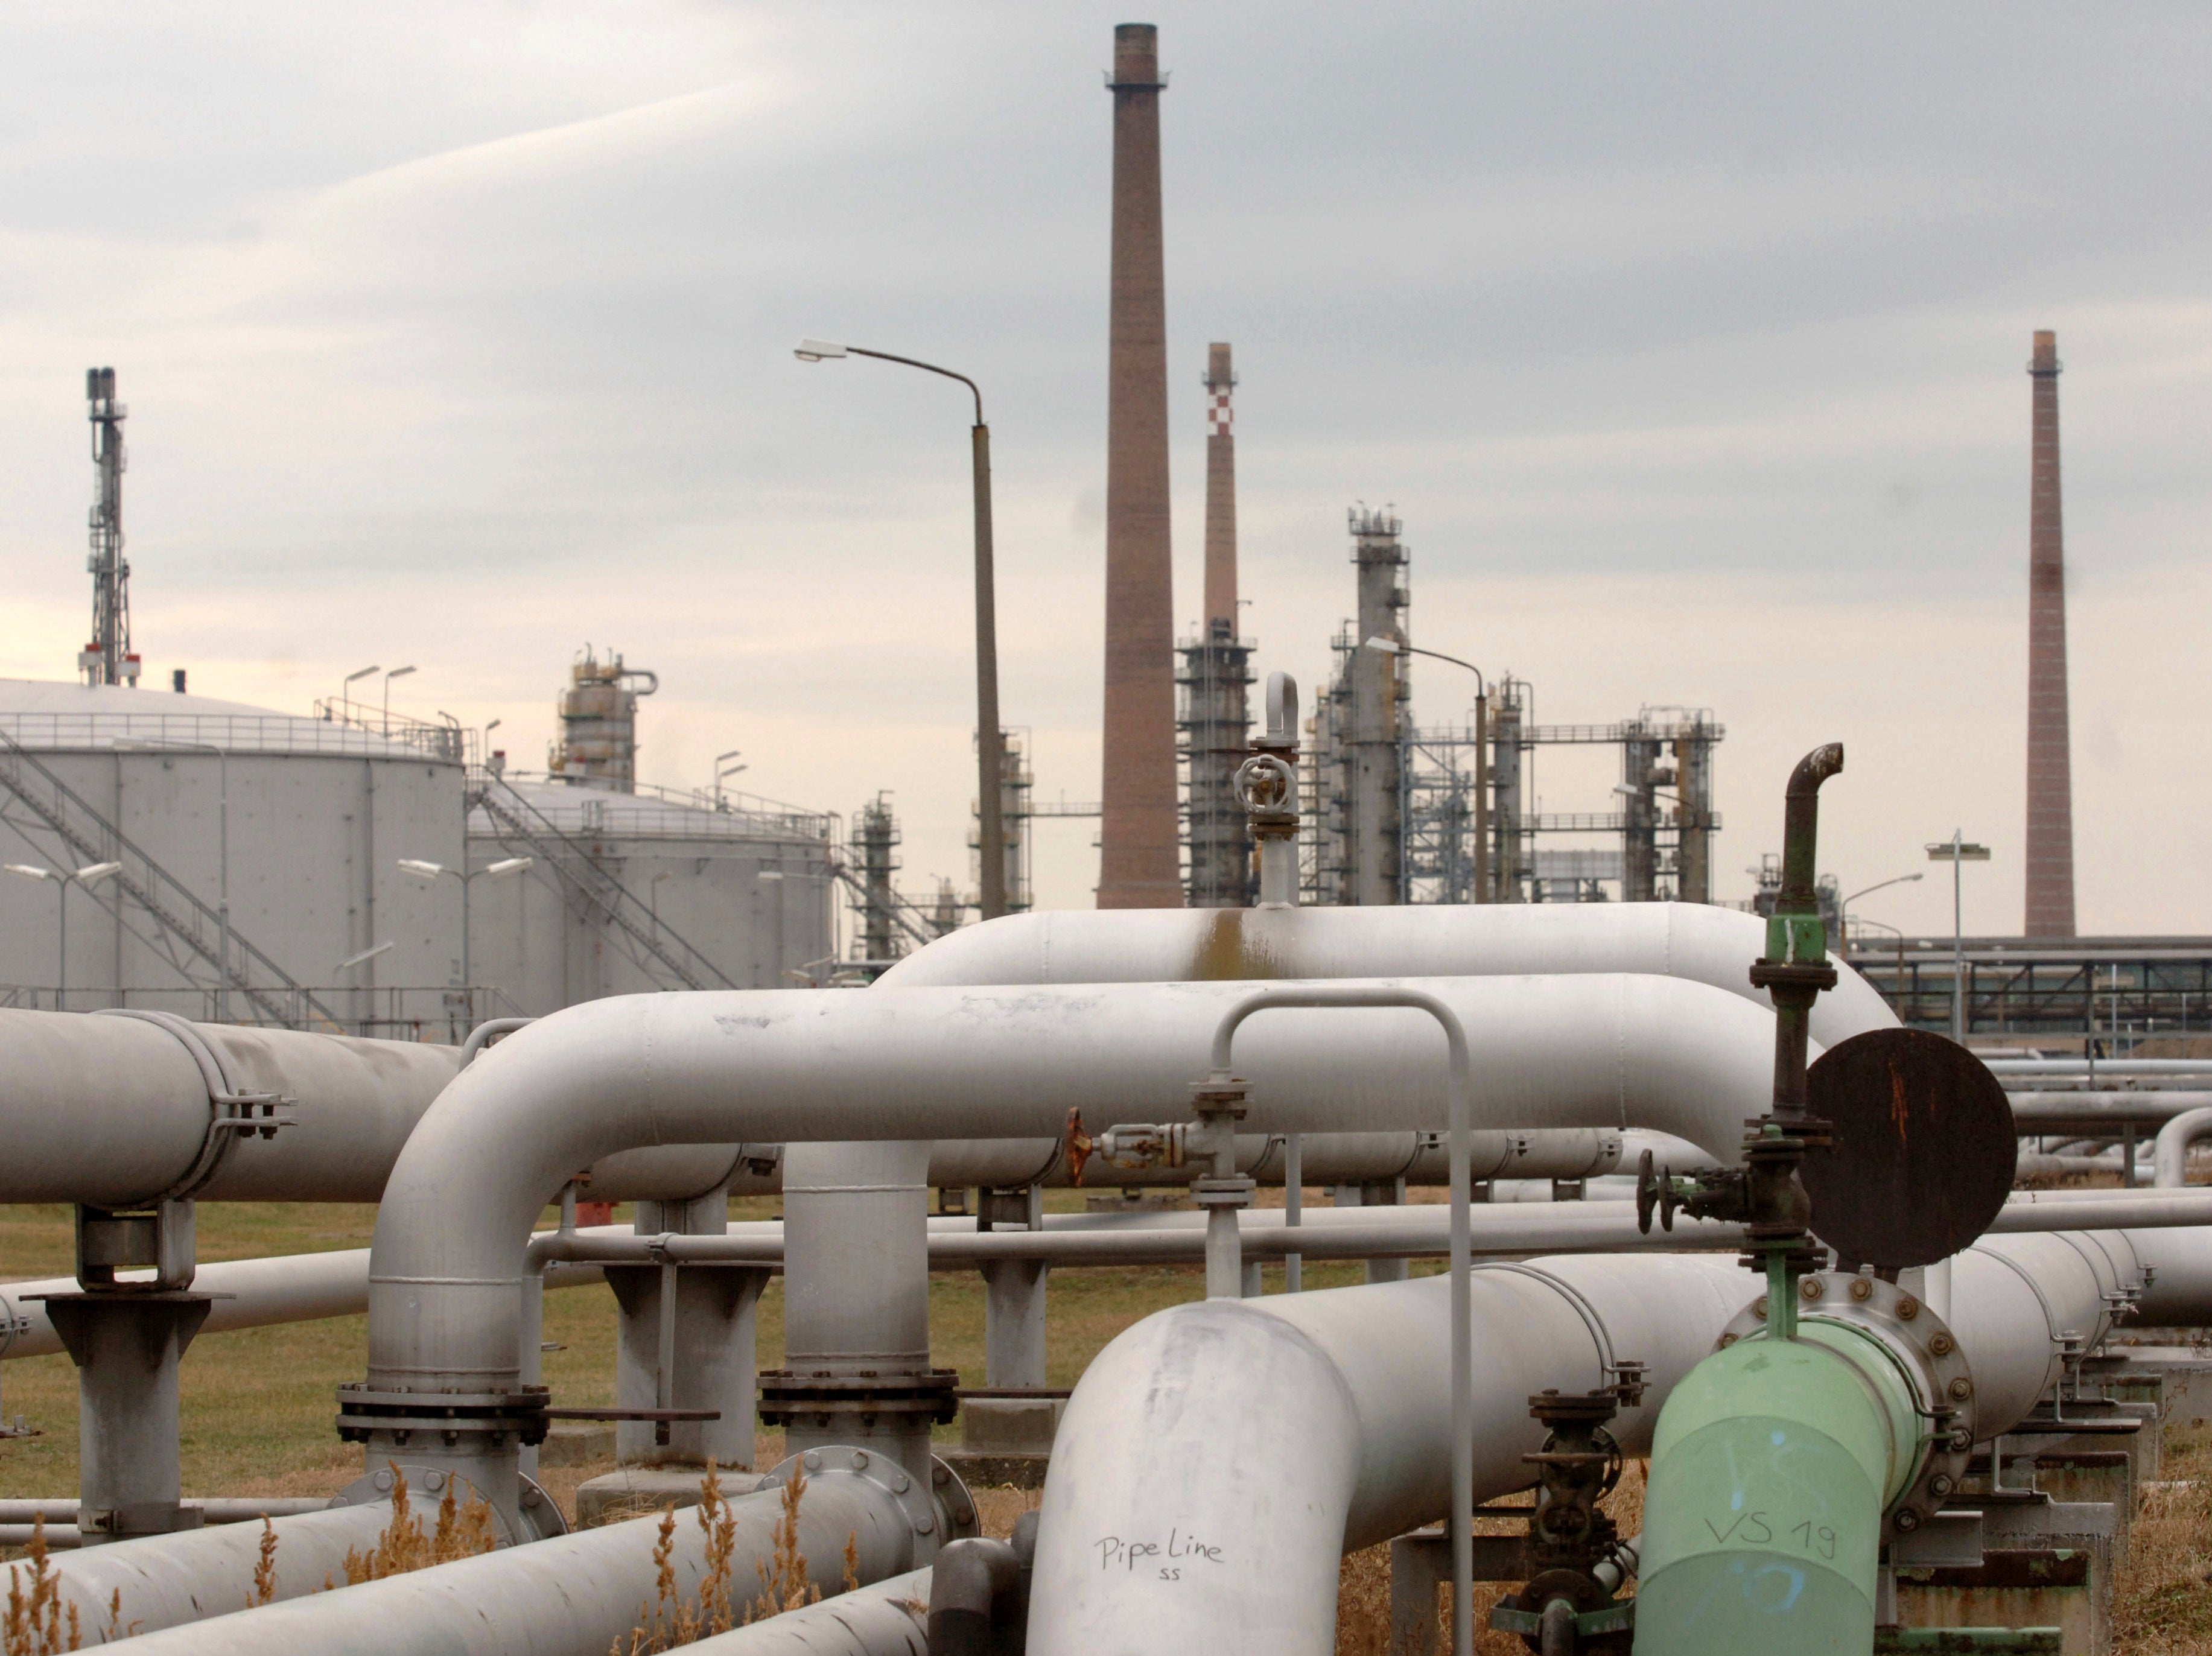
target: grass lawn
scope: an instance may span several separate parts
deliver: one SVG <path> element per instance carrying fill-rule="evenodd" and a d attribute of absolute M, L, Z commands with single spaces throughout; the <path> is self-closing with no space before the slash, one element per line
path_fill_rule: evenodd
<path fill-rule="evenodd" d="M 331 1493 L 359 1473 L 360 1453 L 336 1438 L 334 1387 L 363 1376 L 367 1319 L 350 1317 L 203 1337 L 188 1351 L 181 1368 L 182 1471 L 188 1495 Z M 1151 1311 L 1203 1296 L 1202 1271 L 1182 1267 L 1056 1271 L 1051 1278 L 1049 1385 L 1070 1386 L 1107 1340 Z M 11 1361 L 0 1368 L 0 1407 L 27 1416 L 42 1436 L 0 1441 L 0 1497 L 74 1497 L 77 1489 L 76 1374 L 65 1356 Z M 373 1208 L 344 1204 L 203 1204 L 197 1216 L 202 1262 L 366 1247 L 374 1222 Z M 544 1337 L 562 1349 L 544 1355 L 544 1376 L 560 1404 L 601 1407 L 613 1403 L 616 1310 L 610 1290 L 596 1285 L 548 1294 Z M 931 1313 L 934 1362 L 958 1368 L 968 1383 L 982 1383 L 984 1296 L 980 1275 L 965 1270 L 932 1276 Z M 14 1280 L 67 1276 L 73 1268 L 71 1219 L 65 1207 L 0 1207 L 0 1277 Z M 778 1367 L 784 1350 L 781 1278 L 763 1295 L 759 1322 L 759 1363 Z M 1358 1280 L 1358 1265 L 1309 1266 L 1308 1283 L 1322 1287 Z M 776 1217 L 774 1200 L 732 1202 L 733 1220 Z M 549 1470 L 547 1481 L 564 1497 L 578 1478 L 605 1468 Z M 1055 1210 L 1080 1209 L 1079 1192 L 1052 1192 Z"/>

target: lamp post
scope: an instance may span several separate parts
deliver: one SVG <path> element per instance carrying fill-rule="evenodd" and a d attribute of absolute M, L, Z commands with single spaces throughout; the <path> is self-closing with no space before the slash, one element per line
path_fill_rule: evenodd
<path fill-rule="evenodd" d="M 58 888 L 57 1011 L 66 1010 L 66 897 L 72 881 L 88 890 L 119 871 L 123 864 L 116 860 L 93 864 L 74 870 L 52 870 L 35 864 L 5 864 L 3 871 L 23 878 L 55 882 Z"/>
<path fill-rule="evenodd" d="M 472 871 L 465 871 L 422 859 L 399 858 L 396 864 L 403 872 L 432 883 L 441 877 L 454 877 L 463 886 L 463 973 L 465 991 L 472 996 L 474 989 L 471 941 L 471 883 L 480 877 L 505 877 L 528 869 L 535 859 L 526 857 L 504 858 Z"/>
<path fill-rule="evenodd" d="M 1838 951 L 1848 954 L 1848 905 L 1860 897 L 1899 883 L 1916 883 L 1925 877 L 1923 871 L 1898 877 L 1869 886 L 1838 900 L 1838 929 L 1844 934 L 1837 940 Z"/>
<path fill-rule="evenodd" d="M 1952 1038 L 1963 1044 L 1966 1031 L 1966 1010 L 1963 957 L 1962 867 L 1965 861 L 1989 862 L 1991 854 L 1988 846 L 1963 840 L 1961 830 L 1955 829 L 1952 840 L 1926 844 L 1925 849 L 1930 860 L 1950 861 L 1954 866 L 1954 932 Z"/>
<path fill-rule="evenodd" d="M 1477 903 L 1490 902 L 1488 839 L 1488 763 L 1486 724 L 1486 680 L 1480 669 L 1473 664 L 1449 655 L 1413 646 L 1380 635 L 1366 639 L 1364 646 L 1386 655 L 1419 655 L 1459 666 L 1475 674 L 1479 689 L 1475 703 L 1475 842 L 1474 886 Z"/>
<path fill-rule="evenodd" d="M 342 697 L 347 710 L 347 722 L 350 724 L 350 686 L 355 682 L 381 671 L 380 665 L 372 664 L 365 668 L 345 676 L 342 685 Z"/>
<path fill-rule="evenodd" d="M 391 683 L 393 679 L 415 673 L 418 670 L 413 665 L 406 665 L 383 674 L 382 734 L 389 739 L 389 704 Z"/>
<path fill-rule="evenodd" d="M 810 339 L 802 341 L 793 353 L 801 361 L 816 362 L 857 355 L 909 366 L 961 382 L 974 394 L 975 416 L 971 434 L 975 537 L 975 631 L 978 719 L 979 834 L 981 848 L 981 917 L 988 921 L 1007 913 L 1001 773 L 1003 762 L 995 638 L 994 586 L 988 428 L 984 420 L 980 389 L 968 377 L 941 367 L 879 351 Z"/>
<path fill-rule="evenodd" d="M 219 760 L 219 955 L 216 1015 L 219 1022 L 231 1022 L 230 972 L 231 925 L 228 887 L 228 805 L 227 749 L 216 743 L 185 740 L 148 739 L 116 743 L 117 749 L 132 751 L 171 750 L 197 751 L 214 754 Z"/>
<path fill-rule="evenodd" d="M 714 762 L 714 789 L 717 810 L 726 810 L 724 801 L 722 785 L 726 778 L 738 773 L 749 768 L 748 765 L 742 763 L 726 767 L 726 761 L 740 758 L 741 750 L 732 750 L 717 755 Z"/>

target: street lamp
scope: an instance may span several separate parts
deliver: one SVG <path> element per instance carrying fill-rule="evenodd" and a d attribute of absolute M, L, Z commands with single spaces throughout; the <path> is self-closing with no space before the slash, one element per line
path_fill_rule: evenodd
<path fill-rule="evenodd" d="M 1923 871 L 1894 877 L 1863 889 L 1840 899 L 1838 902 L 1838 929 L 1844 935 L 1838 938 L 1837 944 L 1839 952 L 1848 953 L 1848 905 L 1860 897 L 1896 884 L 1918 882 L 1925 877 Z"/>
<path fill-rule="evenodd" d="M 1480 670 L 1468 661 L 1378 635 L 1364 640 L 1364 646 L 1383 655 L 1419 655 L 1461 667 L 1475 674 L 1478 684 L 1475 725 L 1476 766 L 1475 811 L 1475 886 L 1477 903 L 1490 901 L 1488 841 L 1488 764 L 1486 725 L 1486 681 Z"/>
<path fill-rule="evenodd" d="M 343 680 L 342 696 L 348 712 L 347 722 L 350 724 L 350 684 L 381 671 L 380 667 L 375 664 L 349 675 Z"/>
<path fill-rule="evenodd" d="M 66 897 L 72 881 L 89 890 L 121 870 L 122 864 L 118 860 L 92 864 L 72 871 L 53 870 L 33 864 L 5 864 L 3 871 L 24 878 L 55 882 L 58 888 L 57 1010 L 66 1010 Z"/>
<path fill-rule="evenodd" d="M 389 739 L 389 701 L 391 684 L 393 679 L 415 673 L 417 670 L 414 665 L 409 665 L 386 672 L 383 678 L 382 734 Z"/>
<path fill-rule="evenodd" d="M 116 743 L 117 749 L 131 751 L 179 750 L 213 753 L 219 760 L 219 951 L 217 998 L 217 1019 L 224 1023 L 231 1021 L 230 982 L 231 925 L 228 887 L 228 807 L 227 749 L 216 743 L 186 740 L 147 739 Z"/>
<path fill-rule="evenodd" d="M 1955 829 L 1952 840 L 1926 844 L 1925 849 L 1930 860 L 1953 862 L 1954 878 L 1954 931 L 1952 1034 L 1954 1040 L 1963 1044 L 1966 1038 L 1966 1008 L 1963 961 L 1962 868 L 1964 861 L 1989 862 L 1991 852 L 1986 846 L 1963 841 L 1961 831 Z"/>
<path fill-rule="evenodd" d="M 969 387 L 975 398 L 975 421 L 971 434 L 975 536 L 975 628 L 978 720 L 979 821 L 981 859 L 981 918 L 988 920 L 1007 913 L 1001 784 L 1003 758 L 995 640 L 994 585 L 988 434 L 978 386 L 963 374 L 915 360 L 857 347 L 809 339 L 801 341 L 794 353 L 800 361 L 818 362 L 857 355 L 909 366 L 959 381 Z"/>
<path fill-rule="evenodd" d="M 748 765 L 741 763 L 726 767 L 726 761 L 738 759 L 742 750 L 731 750 L 717 755 L 714 762 L 714 790 L 717 810 L 725 810 L 722 785 L 726 778 L 738 773 L 749 768 Z"/>
<path fill-rule="evenodd" d="M 498 878 L 517 874 L 532 865 L 533 858 L 518 857 L 501 859 L 470 872 L 428 861 L 412 858 L 398 859 L 397 866 L 409 876 L 431 882 L 448 875 L 462 883 L 464 945 L 463 972 L 465 991 L 473 993 L 469 885 L 474 879 L 485 877 Z"/>

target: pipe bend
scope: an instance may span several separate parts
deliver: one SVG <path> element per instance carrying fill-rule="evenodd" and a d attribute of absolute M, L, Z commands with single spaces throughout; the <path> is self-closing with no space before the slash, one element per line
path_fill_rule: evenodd
<path fill-rule="evenodd" d="M 915 990 L 857 996 L 837 991 L 725 992 L 616 998 L 586 1003 L 540 1020 L 481 1054 L 439 1097 L 404 1144 L 380 1208 L 372 1274 L 369 1378 L 377 1388 L 496 1390 L 520 1382 L 519 1298 L 501 1285 L 520 1277 L 532 1221 L 575 1172 L 617 1152 L 648 1145 L 925 1140 L 945 1135 L 1057 1137 L 1073 1107 L 1101 1121 L 1123 1111 L 1181 1116 L 1224 1010 L 1249 992 L 1237 983 Z M 1733 1158 L 1743 1117 L 1757 1113 L 1771 1084 L 1771 1017 L 1740 996 L 1667 978 L 1589 974 L 1423 980 L 1476 1035 L 1476 1110 L 1484 1125 L 1660 1127 Z M 1374 1010 L 1263 1018 L 1242 1035 L 1238 1068 L 1253 1079 L 1252 1130 L 1438 1127 L 1444 1119 L 1443 1040 L 1425 1012 Z"/>
<path fill-rule="evenodd" d="M 2160 1129 L 2154 1146 L 2154 1182 L 2157 1188 L 2179 1188 L 2186 1186 L 2188 1151 L 2194 1143 L 2212 1135 L 2212 1107 L 2188 1110 L 2168 1119 Z"/>

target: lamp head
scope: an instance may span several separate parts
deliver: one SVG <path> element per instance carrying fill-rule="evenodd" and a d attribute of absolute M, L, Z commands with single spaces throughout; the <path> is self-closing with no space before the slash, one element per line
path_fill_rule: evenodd
<path fill-rule="evenodd" d="M 398 860 L 397 866 L 404 872 L 421 879 L 434 880 L 447 871 L 443 865 L 422 859 L 404 858 Z"/>
<path fill-rule="evenodd" d="M 847 348 L 842 344 L 809 338 L 802 340 L 795 349 L 794 355 L 800 361 L 811 362 L 844 359 L 848 355 Z"/>
<path fill-rule="evenodd" d="M 6 873 L 21 877 L 43 881 L 55 878 L 52 870 L 39 866 L 21 864 L 8 864 L 2 866 Z"/>
<path fill-rule="evenodd" d="M 1404 646 L 1395 640 L 1378 635 L 1368 638 L 1364 641 L 1365 647 L 1387 655 L 1395 655 L 1402 652 Z"/>
<path fill-rule="evenodd" d="M 120 872 L 123 865 L 120 861 L 106 861 L 85 866 L 76 870 L 74 877 L 80 884 L 90 888 Z"/>
<path fill-rule="evenodd" d="M 529 857 L 519 857 L 502 859 L 491 864 L 480 871 L 483 874 L 496 878 L 518 873 L 532 866 L 534 859 Z"/>

